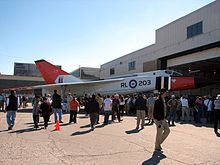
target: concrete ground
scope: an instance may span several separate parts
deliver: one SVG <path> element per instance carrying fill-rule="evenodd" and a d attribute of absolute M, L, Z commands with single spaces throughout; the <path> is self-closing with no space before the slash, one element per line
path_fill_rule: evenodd
<path fill-rule="evenodd" d="M 178 124 L 174 127 L 170 127 L 171 132 L 163 145 L 163 153 L 154 152 L 155 130 L 155 125 L 146 126 L 144 130 L 139 131 L 135 131 L 136 123 L 135 117 L 124 117 L 121 123 L 116 122 L 105 126 L 99 123 L 94 131 L 90 131 L 89 119 L 84 114 L 80 114 L 77 119 L 77 124 L 68 125 L 69 115 L 67 114 L 63 115 L 63 123 L 60 131 L 53 131 L 55 124 L 51 122 L 47 130 L 43 129 L 33 130 L 32 113 L 22 112 L 18 112 L 17 114 L 15 127 L 11 131 L 7 131 L 6 114 L 2 112 L 0 114 L 0 145 L 1 155 L 0 164 L 10 165 L 14 164 L 23 165 L 47 165 L 49 164 L 54 165 L 58 164 L 71 165 L 138 165 L 173 164 L 176 165 L 190 165 L 194 164 L 205 165 L 220 165 L 220 137 L 215 136 L 212 125 L 200 125 L 196 126 L 192 124 Z M 100 115 L 100 123 L 104 120 Z M 40 126 L 43 127 L 42 117 Z M 53 115 L 50 120 L 53 122 Z"/>

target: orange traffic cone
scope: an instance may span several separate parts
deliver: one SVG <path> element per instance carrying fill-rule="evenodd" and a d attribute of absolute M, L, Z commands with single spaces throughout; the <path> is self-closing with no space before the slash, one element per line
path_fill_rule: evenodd
<path fill-rule="evenodd" d="M 60 125 L 58 120 L 57 119 L 55 129 L 53 130 L 60 130 Z"/>

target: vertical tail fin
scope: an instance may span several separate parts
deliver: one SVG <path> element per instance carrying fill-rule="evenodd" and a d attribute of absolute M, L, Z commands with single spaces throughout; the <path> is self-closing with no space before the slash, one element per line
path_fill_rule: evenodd
<path fill-rule="evenodd" d="M 46 83 L 47 84 L 61 83 L 74 82 L 80 82 L 81 80 L 75 77 L 64 71 L 58 67 L 44 60 L 36 60 L 35 63 L 40 72 Z"/>

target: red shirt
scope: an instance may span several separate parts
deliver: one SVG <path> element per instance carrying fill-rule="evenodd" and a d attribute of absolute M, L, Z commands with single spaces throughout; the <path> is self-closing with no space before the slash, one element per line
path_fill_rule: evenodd
<path fill-rule="evenodd" d="M 80 105 L 78 101 L 74 99 L 71 101 L 70 102 L 70 110 L 77 111 L 77 110 Z"/>

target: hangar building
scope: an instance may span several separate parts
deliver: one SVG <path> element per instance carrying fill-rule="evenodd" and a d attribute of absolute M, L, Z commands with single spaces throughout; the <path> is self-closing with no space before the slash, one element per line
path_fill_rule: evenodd
<path fill-rule="evenodd" d="M 69 73 L 76 77 L 81 79 L 85 81 L 89 81 L 98 80 L 100 79 L 100 68 L 83 67 L 81 67 Z"/>
<path fill-rule="evenodd" d="M 220 78 L 220 7 L 220 1 L 217 0 L 191 13 L 168 24 L 156 30 L 156 42 L 153 44 L 131 53 L 101 65 L 100 72 L 100 78 L 104 79 L 104 78 L 138 72 L 143 72 L 161 69 L 170 69 L 178 71 L 188 76 L 196 76 L 219 80 Z M 213 86 L 204 92 L 207 93 L 216 94 L 215 90 L 220 90 L 219 84 L 218 86 Z"/>

